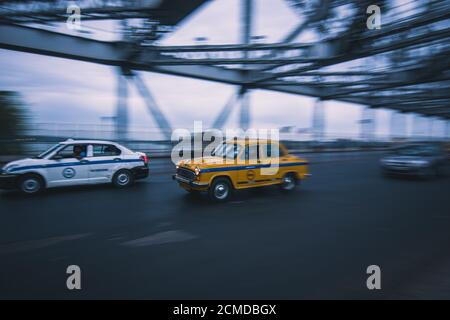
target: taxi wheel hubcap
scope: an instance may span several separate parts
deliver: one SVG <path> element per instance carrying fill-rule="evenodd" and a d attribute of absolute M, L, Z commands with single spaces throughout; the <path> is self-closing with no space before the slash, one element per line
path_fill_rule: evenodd
<path fill-rule="evenodd" d="M 24 181 L 22 185 L 24 191 L 30 193 L 36 192 L 39 188 L 40 186 L 38 181 L 34 179 L 28 179 Z"/>
<path fill-rule="evenodd" d="M 291 176 L 285 176 L 283 180 L 283 186 L 285 190 L 292 190 L 294 188 L 295 184 L 294 178 Z"/>
<path fill-rule="evenodd" d="M 217 199 L 221 199 L 221 200 L 226 198 L 229 192 L 228 190 L 228 186 L 224 184 L 220 184 L 216 185 L 214 190 L 214 194 Z"/>
<path fill-rule="evenodd" d="M 127 185 L 129 183 L 130 179 L 128 174 L 126 173 L 121 173 L 120 175 L 119 173 L 117 180 L 118 184 L 124 186 L 122 185 Z"/>

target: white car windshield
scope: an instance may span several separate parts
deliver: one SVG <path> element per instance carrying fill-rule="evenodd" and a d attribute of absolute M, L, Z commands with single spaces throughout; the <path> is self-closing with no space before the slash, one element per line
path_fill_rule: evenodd
<path fill-rule="evenodd" d="M 35 158 L 39 159 L 43 159 L 44 158 L 62 146 L 62 144 L 57 144 L 55 145 L 54 145 L 48 149 L 44 152 L 35 157 Z"/>
<path fill-rule="evenodd" d="M 439 149 L 437 146 L 431 145 L 410 145 L 408 146 L 404 146 L 400 148 L 399 148 L 394 152 L 398 155 L 407 156 L 431 156 L 436 155 L 439 153 Z"/>

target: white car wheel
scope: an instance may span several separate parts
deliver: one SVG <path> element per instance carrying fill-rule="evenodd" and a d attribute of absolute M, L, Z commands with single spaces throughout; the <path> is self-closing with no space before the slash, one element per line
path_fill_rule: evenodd
<path fill-rule="evenodd" d="M 19 185 L 20 191 L 26 194 L 36 194 L 40 192 L 43 188 L 43 182 L 41 178 L 37 176 L 33 175 L 28 175 L 26 176 L 25 176 L 19 180 Z"/>
<path fill-rule="evenodd" d="M 127 187 L 133 183 L 134 181 L 133 177 L 131 172 L 127 170 L 121 170 L 115 174 L 113 178 L 113 183 L 116 187 L 123 188 Z"/>

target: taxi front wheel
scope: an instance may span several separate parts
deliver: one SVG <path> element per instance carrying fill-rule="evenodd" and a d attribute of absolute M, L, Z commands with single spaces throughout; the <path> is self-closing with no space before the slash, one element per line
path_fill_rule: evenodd
<path fill-rule="evenodd" d="M 280 185 L 280 189 L 285 192 L 291 191 L 295 189 L 297 182 L 297 180 L 294 174 L 290 173 L 288 173 L 283 177 L 282 182 Z"/>
<path fill-rule="evenodd" d="M 112 181 L 114 186 L 120 188 L 124 188 L 130 186 L 132 183 L 133 185 L 134 179 L 132 173 L 128 170 L 120 170 L 114 175 Z"/>
<path fill-rule="evenodd" d="M 232 188 L 230 183 L 228 179 L 224 178 L 219 178 L 215 180 L 214 181 L 209 189 L 208 194 L 209 192 L 209 197 L 213 200 L 219 202 L 223 202 L 230 198 L 232 192 Z"/>
<path fill-rule="evenodd" d="M 40 176 L 32 174 L 27 174 L 19 179 L 18 184 L 20 191 L 25 194 L 31 195 L 36 194 L 40 192 L 44 189 L 44 182 L 42 178 Z"/>

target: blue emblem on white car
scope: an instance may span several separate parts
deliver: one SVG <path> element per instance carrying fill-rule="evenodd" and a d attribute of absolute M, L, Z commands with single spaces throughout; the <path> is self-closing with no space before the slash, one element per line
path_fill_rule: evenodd
<path fill-rule="evenodd" d="M 76 173 L 75 169 L 71 168 L 67 168 L 63 170 L 62 175 L 66 178 L 68 179 L 73 178 L 76 174 Z"/>

